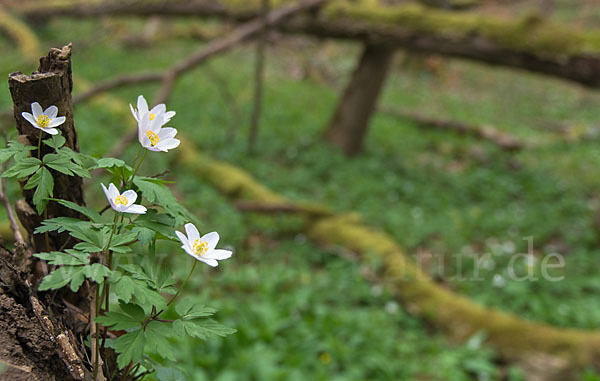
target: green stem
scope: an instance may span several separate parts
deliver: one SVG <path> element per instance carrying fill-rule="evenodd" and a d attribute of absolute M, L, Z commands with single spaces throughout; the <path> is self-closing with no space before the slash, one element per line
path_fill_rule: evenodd
<path fill-rule="evenodd" d="M 194 259 L 193 262 L 194 262 L 190 272 L 183 282 L 180 287 L 176 293 L 170 300 L 167 304 L 167 306 L 170 306 L 178 296 L 184 288 L 191 276 L 194 271 L 195 268 L 198 261 Z"/>
<path fill-rule="evenodd" d="M 42 135 L 43 135 L 41 131 L 40 132 L 40 133 L 38 141 L 38 160 L 41 160 L 41 147 Z"/>
<path fill-rule="evenodd" d="M 132 183 L 134 179 L 137 172 L 145 158 L 147 153 L 147 151 L 145 148 L 141 158 L 137 164 L 132 175 L 130 179 L 126 182 L 125 186 L 126 188 L 128 184 Z"/>

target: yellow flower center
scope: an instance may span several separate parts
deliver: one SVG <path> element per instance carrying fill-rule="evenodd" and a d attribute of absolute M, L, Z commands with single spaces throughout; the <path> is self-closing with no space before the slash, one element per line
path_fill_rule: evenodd
<path fill-rule="evenodd" d="M 151 122 L 155 117 L 155 114 L 151 113 L 149 113 L 149 118 Z"/>
<path fill-rule="evenodd" d="M 44 115 L 40 115 L 37 120 L 37 123 L 39 127 L 43 128 L 47 128 L 50 122 L 50 118 L 48 116 Z"/>
<path fill-rule="evenodd" d="M 156 146 L 156 145 L 160 140 L 157 134 L 152 131 L 147 131 L 146 134 L 149 139 L 151 143 L 151 146 Z"/>
<path fill-rule="evenodd" d="M 208 250 L 208 246 L 207 242 L 201 241 L 200 239 L 196 239 L 192 247 L 193 250 L 196 255 L 203 256 Z"/>
<path fill-rule="evenodd" d="M 120 195 L 116 197 L 114 201 L 115 205 L 121 204 L 122 205 L 126 206 L 128 202 L 128 200 L 122 195 Z"/>

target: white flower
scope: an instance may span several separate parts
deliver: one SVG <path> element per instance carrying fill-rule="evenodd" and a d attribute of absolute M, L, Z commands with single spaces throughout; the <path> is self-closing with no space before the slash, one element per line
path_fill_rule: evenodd
<path fill-rule="evenodd" d="M 149 110 L 148 105 L 144 97 L 140 95 L 137 101 L 137 109 L 134 109 L 130 103 L 130 108 L 133 115 L 137 122 L 139 123 L 144 115 L 144 114 L 149 113 L 150 119 L 152 121 L 159 116 L 163 122 L 162 126 L 171 120 L 171 118 L 177 114 L 173 111 L 167 112 L 165 104 L 159 104 L 153 107 L 152 110 Z"/>
<path fill-rule="evenodd" d="M 222 260 L 230 258 L 232 256 L 232 252 L 228 250 L 216 249 L 215 248 L 219 240 L 219 236 L 217 232 L 211 232 L 200 237 L 198 230 L 193 224 L 188 223 L 184 226 L 187 236 L 178 231 L 175 232 L 177 236 L 182 243 L 182 247 L 188 254 L 212 267 L 218 266 L 218 260 Z"/>
<path fill-rule="evenodd" d="M 118 190 L 114 184 L 110 182 L 108 189 L 102 183 L 101 185 L 106 196 L 111 206 L 115 211 L 124 213 L 141 214 L 145 214 L 147 209 L 143 206 L 134 204 L 137 198 L 137 193 L 132 190 L 128 190 L 120 194 Z"/>
<path fill-rule="evenodd" d="M 24 112 L 21 114 L 32 126 L 52 135 L 58 134 L 58 130 L 54 128 L 64 123 L 67 118 L 63 116 L 57 118 L 58 108 L 53 105 L 49 107 L 44 111 L 42 111 L 42 107 L 37 101 L 31 104 L 32 113 Z"/>
<path fill-rule="evenodd" d="M 180 144 L 180 140 L 174 138 L 177 133 L 176 129 L 169 127 L 162 127 L 164 124 L 162 119 L 158 117 L 151 120 L 148 112 L 142 116 L 138 123 L 138 138 L 141 145 L 151 151 L 161 151 L 166 152 L 170 149 L 176 148 Z"/>

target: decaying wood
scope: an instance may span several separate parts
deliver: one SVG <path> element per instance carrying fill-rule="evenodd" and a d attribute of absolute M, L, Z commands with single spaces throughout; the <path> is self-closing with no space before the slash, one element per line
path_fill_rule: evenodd
<path fill-rule="evenodd" d="M 10 218 L 15 232 L 15 250 L 10 254 L 0 247 L 0 349 L 0 361 L 10 364 L 13 369 L 27 370 L 33 380 L 90 380 L 90 374 L 85 366 L 69 326 L 69 318 L 65 316 L 56 317 L 48 306 L 58 303 L 37 294 L 36 288 L 39 275 L 36 266 L 39 262 L 32 260 L 32 250 L 38 252 L 48 250 L 44 237 L 33 235 L 33 231 L 44 219 L 33 209 L 32 191 L 23 190 L 24 199 L 15 201 L 15 213 L 28 233 L 32 248 L 20 234 L 15 218 Z M 31 103 L 38 102 L 45 108 L 54 105 L 58 107 L 60 116 L 66 116 L 66 121 L 60 128 L 69 148 L 78 150 L 77 136 L 73 121 L 71 98 L 72 83 L 71 76 L 71 45 L 58 49 L 52 49 L 47 56 L 41 58 L 38 71 L 29 76 L 19 73 L 9 74 L 9 87 L 14 105 L 13 111 L 20 141 L 36 146 L 41 131 L 32 127 L 20 114 L 25 111 L 31 113 Z M 52 172 L 55 184 L 53 196 L 83 204 L 83 196 L 80 178 L 67 176 Z M 80 217 L 71 210 L 50 202 L 47 218 L 62 216 Z M 49 235 L 51 249 L 68 246 L 69 240 L 65 235 Z M 11 216 L 11 206 L 0 183 L 2 199 Z M 51 151 L 42 145 L 41 156 Z"/>
<path fill-rule="evenodd" d="M 488 141 L 507 151 L 516 151 L 525 148 L 526 144 L 511 136 L 491 126 L 484 126 L 474 125 L 452 120 L 444 120 L 427 117 L 419 114 L 404 112 L 387 107 L 380 107 L 378 110 L 388 115 L 408 120 L 418 125 L 423 128 L 430 128 L 443 130 L 469 136 Z"/>
<path fill-rule="evenodd" d="M 397 48 L 454 56 L 496 65 L 518 68 L 562 78 L 591 87 L 600 87 L 600 30 L 585 31 L 543 20 L 539 17 L 528 17 L 508 19 L 486 15 L 460 13 L 410 4 L 393 5 L 377 4 L 367 0 L 347 1 L 337 0 L 317 14 L 306 17 L 297 17 L 277 27 L 284 32 L 305 34 L 328 38 L 352 39 L 372 44 L 384 43 Z M 124 3 L 112 1 L 95 4 L 68 1 L 57 4 L 33 3 L 13 10 L 31 18 L 66 17 L 96 17 L 102 15 L 134 16 L 217 17 L 241 22 L 258 17 L 260 13 L 259 1 L 237 2 L 218 2 L 207 0 L 157 2 L 133 1 Z"/>
<path fill-rule="evenodd" d="M 37 145 L 40 134 L 45 134 L 42 139 L 49 138 L 49 135 L 34 127 L 22 117 L 21 112 L 31 112 L 31 104 L 38 101 L 44 109 L 52 105 L 58 106 L 59 116 L 65 116 L 67 121 L 59 127 L 66 140 L 65 145 L 75 151 L 79 151 L 77 136 L 74 123 L 71 94 L 73 85 L 71 74 L 71 44 L 59 49 L 51 49 L 47 56 L 41 58 L 38 70 L 29 76 L 16 72 L 9 75 L 9 87 L 13 102 L 13 114 L 20 139 L 26 139 L 30 145 Z M 82 178 L 75 176 L 68 176 L 53 171 L 54 183 L 54 197 L 74 202 L 80 205 L 84 205 L 82 185 Z M 33 229 L 39 225 L 42 219 L 34 217 L 33 221 L 20 221 L 33 237 L 33 245 L 35 252 L 48 251 L 44 237 L 40 235 L 33 235 Z M 81 218 L 80 214 L 70 209 L 51 201 L 47 207 L 47 218 L 62 216 Z M 67 233 L 61 234 L 50 234 L 50 249 L 62 247 L 67 237 Z M 33 190 L 22 190 L 28 204 L 33 207 Z M 42 145 L 42 156 L 52 152 L 51 148 Z M 37 155 L 37 151 L 33 151 L 33 155 Z"/>
<path fill-rule="evenodd" d="M 19 242 L 23 244 L 27 244 L 21 233 L 16 219 L 15 213 L 6 193 L 6 187 L 5 189 L 4 179 L 0 177 L 0 197 L 5 207 L 10 224 L 10 227 L 13 232 L 15 242 Z"/>
<path fill-rule="evenodd" d="M 375 110 L 377 101 L 393 58 L 394 50 L 388 46 L 376 45 L 367 45 L 364 49 L 360 60 L 352 75 L 351 79 L 341 98 L 325 133 L 327 140 L 333 144 L 338 146 L 349 156 L 355 155 L 361 151 L 371 115 Z"/>

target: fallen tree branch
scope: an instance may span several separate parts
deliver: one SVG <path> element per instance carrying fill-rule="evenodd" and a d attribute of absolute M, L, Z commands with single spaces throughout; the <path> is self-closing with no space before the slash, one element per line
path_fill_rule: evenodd
<path fill-rule="evenodd" d="M 347 1 L 337 0 L 316 15 L 296 18 L 277 27 L 284 32 L 308 34 L 319 37 L 357 40 L 371 44 L 386 44 L 392 47 L 431 53 L 443 54 L 491 64 L 524 69 L 573 81 L 588 87 L 600 88 L 600 30 L 580 31 L 571 26 L 545 21 L 539 16 L 530 16 L 514 19 L 508 19 L 473 13 L 468 14 L 429 8 L 415 4 L 385 5 L 374 5 L 369 0 Z M 241 22 L 258 17 L 260 13 L 259 2 L 255 0 L 244 2 L 218 2 L 206 0 L 158 2 L 133 1 L 124 3 L 111 1 L 94 4 L 71 1 L 42 4 L 35 2 L 31 5 L 20 5 L 13 10 L 30 18 L 67 17 L 96 17 L 102 15 L 135 16 L 218 17 Z"/>
<path fill-rule="evenodd" d="M 267 214 L 303 214 L 308 216 L 317 217 L 330 216 L 334 213 L 322 205 L 305 204 L 282 202 L 278 203 L 262 202 L 243 200 L 241 201 L 236 201 L 235 206 L 238 210 L 243 211 Z"/>
<path fill-rule="evenodd" d="M 276 25 L 293 15 L 320 6 L 328 0 L 302 0 L 298 2 L 283 6 L 270 12 L 264 17 L 253 20 L 241 25 L 226 36 L 212 41 L 184 60 L 177 63 L 159 76 L 152 79 L 161 79 L 161 87 L 153 104 L 165 103 L 170 95 L 175 82 L 179 76 L 195 67 L 215 55 L 228 50 L 246 40 L 254 36 L 264 28 L 271 25 Z M 111 153 L 111 157 L 119 157 L 129 144 L 137 138 L 137 131 L 132 131 L 125 136 L 119 144 Z M 120 85 L 132 83 L 124 83 L 122 78 L 117 78 L 112 80 L 110 85 Z M 147 75 L 144 79 L 152 76 Z"/>
<path fill-rule="evenodd" d="M 0 197 L 5 207 L 10 224 L 10 227 L 13 232 L 15 242 L 19 242 L 26 246 L 26 243 L 20 231 L 19 226 L 17 222 L 16 217 L 11 204 L 7 197 L 5 184 L 2 178 L 0 176 Z M 3 165 L 0 165 L 0 174 L 3 170 Z"/>
<path fill-rule="evenodd" d="M 455 132 L 459 134 L 469 136 L 488 141 L 500 147 L 501 149 L 509 151 L 517 151 L 527 147 L 527 145 L 513 137 L 490 126 L 483 126 L 467 124 L 462 122 L 451 120 L 446 120 L 430 118 L 419 114 L 405 112 L 386 107 L 380 107 L 379 111 L 388 115 L 408 120 L 415 123 L 421 127 L 437 129 Z"/>

